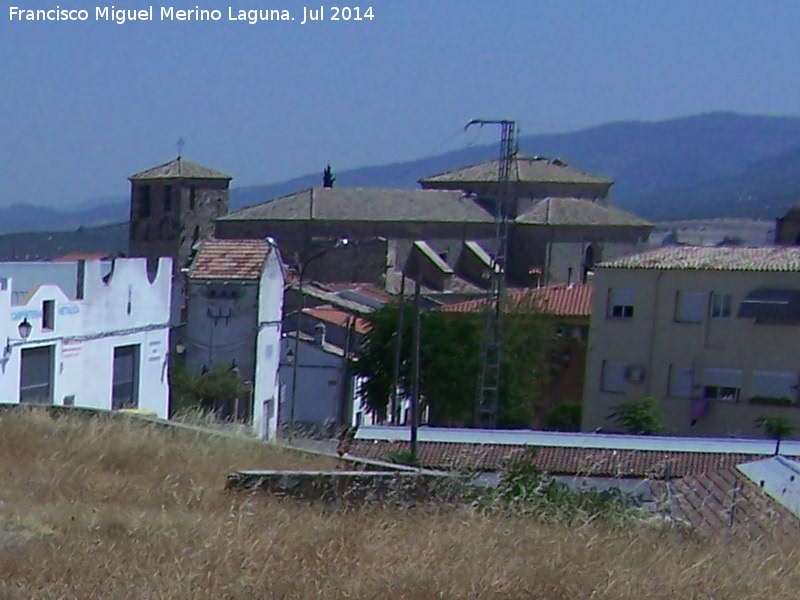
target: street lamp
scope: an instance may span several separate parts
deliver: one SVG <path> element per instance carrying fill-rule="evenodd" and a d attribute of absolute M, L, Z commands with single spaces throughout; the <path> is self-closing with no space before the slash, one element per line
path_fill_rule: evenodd
<path fill-rule="evenodd" d="M 25 318 L 18 324 L 18 331 L 20 338 L 23 342 L 28 339 L 32 331 L 33 327 L 29 321 Z M 4 349 L 4 353 L 3 358 L 6 359 L 10 356 L 12 349 L 11 342 L 11 338 L 7 338 L 7 342 Z"/>
<path fill-rule="evenodd" d="M 303 292 L 303 284 L 306 270 L 312 262 L 324 256 L 330 251 L 340 249 L 349 246 L 350 242 L 348 238 L 339 238 L 334 244 L 318 252 L 302 263 L 298 260 L 298 290 L 301 301 L 301 308 L 296 314 L 294 346 L 292 388 L 290 410 L 290 419 L 289 438 L 290 442 L 294 440 L 295 422 L 295 411 L 297 386 L 298 368 L 300 360 L 300 350 L 299 341 L 305 307 L 305 296 Z"/>

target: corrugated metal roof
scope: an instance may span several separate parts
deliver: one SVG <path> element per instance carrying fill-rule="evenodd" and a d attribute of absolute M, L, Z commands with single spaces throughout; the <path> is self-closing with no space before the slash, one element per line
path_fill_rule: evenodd
<path fill-rule="evenodd" d="M 523 306 L 527 303 L 533 304 L 545 313 L 556 316 L 591 317 L 592 284 L 569 284 L 563 283 L 527 290 L 509 290 L 510 303 L 516 303 Z M 481 311 L 486 304 L 486 298 L 481 298 L 441 307 L 441 311 L 467 313 Z"/>
<path fill-rule="evenodd" d="M 179 156 L 175 159 L 164 164 L 141 171 L 130 176 L 128 180 L 180 179 L 209 179 L 232 180 L 230 175 L 185 159 Z"/>
<path fill-rule="evenodd" d="M 795 516 L 800 518 L 800 465 L 797 461 L 789 460 L 781 456 L 775 456 L 762 460 L 739 465 L 738 469 L 763 491 Z"/>
<path fill-rule="evenodd" d="M 250 240 L 210 239 L 203 242 L 191 265 L 188 276 L 193 279 L 238 280 L 258 280 L 261 276 L 265 262 L 269 254 L 271 246 L 264 240 Z"/>
<path fill-rule="evenodd" d="M 603 268 L 635 269 L 678 270 L 752 271 L 793 272 L 800 272 L 800 247 L 778 247 L 774 246 L 754 247 L 721 247 L 680 246 L 661 248 L 602 263 L 597 266 Z"/>
<path fill-rule="evenodd" d="M 221 218 L 221 220 L 282 220 L 297 221 L 318 220 L 322 221 L 419 222 L 494 223 L 493 217 L 473 200 L 464 196 L 459 192 L 443 191 L 364 188 L 311 188 L 243 209 Z"/>

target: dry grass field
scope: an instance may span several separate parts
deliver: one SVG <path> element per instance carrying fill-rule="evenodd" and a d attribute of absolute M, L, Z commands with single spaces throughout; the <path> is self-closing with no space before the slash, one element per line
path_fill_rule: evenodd
<path fill-rule="evenodd" d="M 226 474 L 238 468 L 332 468 L 334 460 L 299 455 L 231 439 L 175 432 L 134 421 L 69 417 L 53 418 L 40 411 L 14 411 L 0 415 L 0 516 L 4 525 L 0 538 L 0 599 L 58 598 L 109 599 L 409 598 L 662 599 L 693 598 L 795 600 L 800 584 L 798 540 L 777 535 L 753 542 L 706 538 L 664 529 L 613 528 L 589 521 L 571 527 L 513 516 L 480 514 L 464 509 L 441 510 L 370 508 L 338 512 L 292 502 L 223 491 Z"/>

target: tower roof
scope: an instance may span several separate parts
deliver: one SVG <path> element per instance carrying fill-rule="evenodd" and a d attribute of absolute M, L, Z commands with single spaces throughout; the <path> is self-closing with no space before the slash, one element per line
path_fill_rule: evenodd
<path fill-rule="evenodd" d="M 179 156 L 175 159 L 164 164 L 141 171 L 130 176 L 128 180 L 188 179 L 200 179 L 231 180 L 232 176 L 216 170 L 185 159 Z"/>
<path fill-rule="evenodd" d="M 518 153 L 514 158 L 509 174 L 511 183 L 547 183 L 570 184 L 593 184 L 610 186 L 613 182 L 608 179 L 586 173 L 570 167 L 564 162 L 558 159 L 550 159 Z M 492 160 L 423 178 L 418 182 L 424 187 L 436 187 L 443 184 L 489 184 L 498 182 L 499 160 Z"/>

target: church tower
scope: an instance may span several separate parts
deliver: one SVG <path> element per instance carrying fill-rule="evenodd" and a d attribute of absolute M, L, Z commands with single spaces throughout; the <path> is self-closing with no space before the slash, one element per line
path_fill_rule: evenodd
<path fill-rule="evenodd" d="M 145 257 L 156 263 L 158 257 L 169 256 L 173 258 L 173 270 L 176 274 L 187 266 L 192 254 L 192 248 L 197 241 L 212 236 L 214 227 L 214 221 L 228 212 L 229 187 L 232 177 L 226 174 L 179 157 L 169 162 L 135 174 L 129 177 L 131 188 L 128 255 L 132 257 Z"/>
<path fill-rule="evenodd" d="M 187 160 L 179 156 L 175 160 L 129 176 L 131 185 L 128 256 L 148 258 L 148 269 L 155 268 L 159 257 L 166 256 L 173 258 L 173 278 L 170 322 L 173 327 L 180 326 L 184 322 L 185 286 L 183 271 L 189 264 L 198 241 L 213 236 L 215 219 L 227 214 L 231 176 Z"/>

